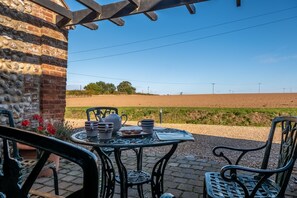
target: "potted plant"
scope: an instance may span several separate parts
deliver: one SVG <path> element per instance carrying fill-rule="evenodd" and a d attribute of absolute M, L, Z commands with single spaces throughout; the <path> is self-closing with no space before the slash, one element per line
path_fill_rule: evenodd
<path fill-rule="evenodd" d="M 50 123 L 45 123 L 43 119 L 40 115 L 36 114 L 31 117 L 33 118 L 23 120 L 21 123 L 21 128 L 26 130 L 38 133 L 49 136 L 49 135 L 52 136 L 55 134 L 55 130 L 52 124 Z M 20 153 L 22 157 L 27 158 L 35 158 L 37 154 L 36 151 L 36 149 L 30 146 L 18 143 L 17 145 Z"/>
<path fill-rule="evenodd" d="M 54 121 L 56 122 L 49 121 L 45 121 L 40 115 L 36 114 L 34 115 L 33 115 L 31 119 L 26 119 L 21 122 L 21 128 L 30 131 L 38 133 L 43 135 L 50 136 L 60 139 L 64 141 L 68 141 L 70 136 L 74 130 L 71 124 L 67 121 L 66 122 L 62 121 Z"/>
<path fill-rule="evenodd" d="M 62 122 L 55 122 L 53 125 L 56 131 L 54 137 L 60 139 L 64 141 L 68 141 L 70 140 L 70 136 L 74 131 L 73 125 L 68 121 L 64 121 Z"/>
<path fill-rule="evenodd" d="M 70 136 L 74 130 L 71 124 L 68 122 L 57 121 L 53 123 L 50 121 L 45 121 L 40 115 L 36 114 L 34 115 L 33 115 L 31 119 L 27 119 L 22 121 L 21 124 L 21 128 L 30 131 L 38 133 L 44 135 L 54 137 L 60 139 L 64 141 L 68 141 Z M 25 158 L 32 158 L 37 157 L 40 153 L 39 151 L 32 147 L 18 143 L 18 147 L 20 152 L 20 155 Z M 54 162 L 58 171 L 59 167 L 59 163 L 60 159 L 59 156 L 55 155 L 56 154 L 51 154 L 48 160 Z M 49 170 L 43 170 L 40 175 L 41 176 L 50 176 L 52 172 Z"/>

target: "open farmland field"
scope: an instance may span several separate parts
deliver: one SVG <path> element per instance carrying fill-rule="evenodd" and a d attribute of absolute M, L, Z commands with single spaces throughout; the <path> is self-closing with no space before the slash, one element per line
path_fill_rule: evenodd
<path fill-rule="evenodd" d="M 120 95 L 95 95 L 91 97 L 67 97 L 66 102 L 66 107 L 80 107 L 103 106 L 128 107 L 200 107 L 223 108 L 297 108 L 297 93 L 281 93 L 277 94 L 211 94 L 189 95 Z"/>

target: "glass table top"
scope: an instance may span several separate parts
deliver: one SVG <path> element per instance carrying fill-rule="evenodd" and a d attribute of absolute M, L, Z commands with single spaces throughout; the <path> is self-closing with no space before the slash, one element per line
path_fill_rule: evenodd
<path fill-rule="evenodd" d="M 119 131 L 112 135 L 112 139 L 100 139 L 98 135 L 91 137 L 87 136 L 87 134 L 85 130 L 80 131 L 75 133 L 71 136 L 71 140 L 74 142 L 91 146 L 106 147 L 114 147 L 112 148 L 121 147 L 131 148 L 140 147 L 147 147 L 156 146 L 169 145 L 175 143 L 179 143 L 185 141 L 194 141 L 192 134 L 186 131 L 177 129 L 170 128 L 166 128 L 154 127 L 152 135 L 142 132 L 140 127 L 132 126 L 125 126 L 127 127 L 122 127 Z"/>

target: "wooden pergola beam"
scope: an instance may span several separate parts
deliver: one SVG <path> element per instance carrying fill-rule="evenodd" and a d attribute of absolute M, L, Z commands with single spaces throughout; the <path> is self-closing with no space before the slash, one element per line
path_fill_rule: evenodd
<path fill-rule="evenodd" d="M 155 21 L 158 19 L 158 16 L 155 12 L 151 11 L 149 12 L 144 12 L 144 16 L 145 14 L 150 20 Z"/>
<path fill-rule="evenodd" d="M 140 4 L 139 0 L 127 0 L 132 4 L 133 4 L 138 8 Z"/>
<path fill-rule="evenodd" d="M 69 10 L 51 1 L 47 0 L 30 0 L 33 2 L 41 6 L 50 10 L 63 17 L 64 18 L 66 18 L 71 20 L 73 17 L 72 12 Z"/>
<path fill-rule="evenodd" d="M 159 18 L 154 11 L 164 9 L 180 6 L 186 6 L 190 14 L 196 14 L 196 9 L 194 3 L 204 2 L 209 0 L 125 0 L 112 3 L 105 5 L 99 5 L 96 1 L 92 0 L 75 0 L 87 7 L 87 9 L 72 12 L 69 10 L 49 0 L 30 0 L 33 2 L 56 13 L 57 15 L 56 22 L 59 27 L 67 26 L 71 26 L 75 25 L 80 24 L 90 29 L 94 30 L 98 29 L 98 25 L 94 23 L 95 21 L 108 20 L 115 24 L 119 26 L 124 26 L 125 22 L 121 17 L 137 14 L 145 14 L 150 20 L 155 21 Z M 241 6 L 241 0 L 236 0 L 236 5 L 237 7 Z"/>
<path fill-rule="evenodd" d="M 190 14 L 195 14 L 196 13 L 196 9 L 194 4 L 186 4 L 186 6 Z"/>
<path fill-rule="evenodd" d="M 135 4 L 132 4 L 131 1 L 121 1 L 101 6 L 102 8 L 102 12 L 98 17 L 92 14 L 93 11 L 89 9 L 86 9 L 73 12 L 73 18 L 66 26 L 80 24 L 103 20 L 122 17 L 137 14 L 154 11 L 154 10 L 158 10 L 191 4 L 196 3 L 203 2 L 209 0 L 139 0 L 139 7 L 135 10 Z M 61 18 L 57 18 L 58 23 Z"/>
<path fill-rule="evenodd" d="M 152 11 L 148 12 L 144 12 L 143 14 L 145 14 L 150 20 L 155 21 L 159 18 L 158 17 L 156 13 Z M 135 5 L 135 8 L 138 9 L 140 5 L 140 1 L 138 0 L 127 0 L 133 5 Z"/>
<path fill-rule="evenodd" d="M 123 19 L 119 18 L 112 18 L 108 20 L 115 24 L 119 26 L 124 26 L 125 22 Z"/>
<path fill-rule="evenodd" d="M 96 13 L 97 17 L 100 13 L 101 15 L 102 10 L 101 5 L 96 2 L 92 0 L 77 0 L 77 1 L 85 6 L 91 10 Z M 98 29 L 98 25 L 94 23 L 90 22 L 89 23 L 85 23 L 81 24 L 83 26 L 87 28 L 92 30 L 96 30 Z"/>
<path fill-rule="evenodd" d="M 97 15 L 101 14 L 102 12 L 102 6 L 96 2 L 92 0 L 76 0 L 79 2 L 84 5 L 88 8 L 92 10 L 97 13 Z M 123 26 L 125 23 L 123 19 L 119 18 L 113 18 L 108 20 L 115 24 L 119 26 Z M 89 28 L 90 23 L 87 23 L 88 26 L 84 26 Z M 94 25 L 93 25 L 90 27 L 94 28 Z M 98 25 L 97 28 L 98 30 Z"/>
<path fill-rule="evenodd" d="M 86 23 L 80 24 L 83 26 L 89 29 L 93 30 L 97 30 L 98 29 L 98 25 L 94 23 L 89 22 L 91 23 Z"/>
<path fill-rule="evenodd" d="M 102 11 L 102 9 L 101 5 L 100 5 L 96 2 L 92 0 L 76 0 L 79 2 L 84 5 L 88 8 L 98 13 L 99 15 Z"/>

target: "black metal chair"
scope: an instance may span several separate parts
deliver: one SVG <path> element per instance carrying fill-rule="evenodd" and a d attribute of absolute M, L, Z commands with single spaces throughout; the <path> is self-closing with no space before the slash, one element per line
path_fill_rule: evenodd
<path fill-rule="evenodd" d="M 219 146 L 214 148 L 213 152 L 215 156 L 222 157 L 227 160 L 230 165 L 223 166 L 220 172 L 209 172 L 205 173 L 204 193 L 204 197 L 243 197 L 247 198 L 258 197 L 278 197 L 280 198 L 285 197 L 285 190 L 288 185 L 290 178 L 297 156 L 297 117 L 276 117 L 272 122 L 270 133 L 266 144 L 258 148 L 252 149 L 242 149 Z M 265 148 L 265 151 L 261 167 L 260 169 L 246 167 L 238 165 L 243 156 L 250 151 L 258 151 Z M 280 149 L 277 167 L 275 168 L 268 168 L 273 138 L 276 130 L 281 130 L 281 138 Z M 233 166 L 231 161 L 222 151 L 223 148 L 232 151 L 237 151 L 241 153 Z"/>
<path fill-rule="evenodd" d="M 108 116 L 108 115 L 113 113 L 118 114 L 118 109 L 114 107 L 91 107 L 93 108 L 88 108 L 86 111 L 87 116 L 87 120 L 90 121 L 92 119 L 92 115 L 93 113 L 94 117 L 97 121 L 101 121 L 101 118 L 104 118 Z"/>
<path fill-rule="evenodd" d="M 18 160 L 21 166 L 21 170 L 20 181 L 21 182 L 26 178 L 38 161 L 38 159 L 25 159 L 20 156 L 18 147 L 17 146 L 16 142 L 13 141 L 9 143 L 11 144 L 10 150 L 14 159 Z M 54 183 L 55 194 L 58 195 L 59 195 L 58 181 L 58 176 L 57 171 L 55 165 L 55 163 L 48 161 L 47 161 L 44 166 L 43 169 L 50 169 L 53 171 Z M 4 115 L 7 119 L 8 123 L 10 127 L 15 127 L 15 125 L 12 113 L 11 111 L 1 108 L 0 109 L 0 117 Z M 2 169 L 2 165 L 0 165 L 0 170 Z M 1 126 L 1 122 L 0 124 Z"/>
<path fill-rule="evenodd" d="M 3 168 L 0 175 L 0 197 L 19 198 L 28 197 L 31 192 L 37 192 L 31 189 L 40 172 L 46 163 L 49 156 L 53 153 L 77 164 L 82 167 L 83 173 L 83 183 L 82 188 L 67 196 L 69 198 L 98 198 L 98 171 L 96 161 L 96 156 L 88 150 L 60 140 L 31 132 L 5 126 L 0 126 L 0 137 L 3 141 L 2 147 L 0 151 L 2 151 L 1 160 Z M 12 156 L 10 151 L 9 146 L 9 141 L 13 142 L 17 142 L 34 147 L 42 151 L 41 157 L 38 160 L 34 167 L 20 186 L 19 182 L 21 167 L 19 161 Z"/>

